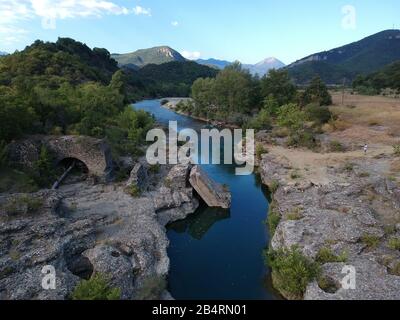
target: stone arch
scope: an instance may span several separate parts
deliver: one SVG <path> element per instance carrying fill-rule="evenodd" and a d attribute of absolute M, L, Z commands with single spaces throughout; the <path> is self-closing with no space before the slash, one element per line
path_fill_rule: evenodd
<path fill-rule="evenodd" d="M 57 165 L 59 167 L 63 167 L 64 169 L 68 169 L 73 163 L 77 169 L 83 173 L 88 174 L 89 172 L 89 168 L 86 163 L 81 160 L 77 158 L 67 157 L 69 158 L 65 158 L 58 162 Z"/>
<path fill-rule="evenodd" d="M 55 166 L 66 159 L 76 159 L 85 164 L 88 169 L 88 174 L 109 180 L 112 178 L 114 163 L 112 157 L 110 148 L 104 140 L 83 136 L 41 136 L 33 136 L 27 139 L 14 142 L 10 149 L 10 156 L 12 161 L 22 166 L 31 167 L 35 161 L 39 158 L 40 148 L 44 145 L 51 153 L 54 158 Z"/>
<path fill-rule="evenodd" d="M 61 137 L 52 137 L 46 140 L 45 144 L 48 148 L 56 157 L 55 161 L 58 163 L 67 159 L 76 159 L 84 164 L 88 169 L 88 173 L 99 177 L 104 176 L 109 177 L 113 168 L 113 163 L 110 149 L 104 140 L 96 139 L 90 137 L 78 136 L 63 136 Z"/>

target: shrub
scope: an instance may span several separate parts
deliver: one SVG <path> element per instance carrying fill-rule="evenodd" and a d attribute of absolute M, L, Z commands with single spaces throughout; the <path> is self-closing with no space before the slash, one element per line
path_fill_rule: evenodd
<path fill-rule="evenodd" d="M 335 280 L 327 276 L 323 276 L 318 279 L 318 286 L 325 292 L 333 294 L 336 293 L 340 286 L 335 281 Z"/>
<path fill-rule="evenodd" d="M 53 156 L 45 146 L 41 146 L 39 157 L 37 161 L 33 165 L 33 169 L 31 174 L 32 178 L 35 182 L 37 184 L 41 187 L 46 187 L 50 186 L 52 182 L 54 182 L 56 175 L 53 165 Z"/>
<path fill-rule="evenodd" d="M 256 149 L 256 158 L 261 161 L 262 157 L 262 155 L 268 153 L 268 150 L 264 148 L 264 146 L 260 144 L 257 144 Z"/>
<path fill-rule="evenodd" d="M 269 208 L 269 212 L 267 222 L 269 229 L 270 237 L 272 238 L 281 220 L 281 216 L 277 209 L 276 202 L 273 200 L 270 205 Z"/>
<path fill-rule="evenodd" d="M 319 265 L 303 255 L 297 247 L 293 247 L 290 249 L 283 249 L 276 251 L 269 251 L 267 254 L 267 260 L 273 271 L 273 277 L 274 285 L 285 297 L 293 299 L 301 299 L 303 296 L 307 286 L 310 282 L 317 278 L 320 272 Z"/>
<path fill-rule="evenodd" d="M 273 180 L 269 186 L 269 191 L 270 189 L 271 193 L 275 193 L 278 189 L 280 186 L 280 185 L 279 181 L 275 180 Z"/>
<path fill-rule="evenodd" d="M 326 247 L 322 247 L 317 254 L 316 259 L 317 262 L 321 264 L 332 263 L 338 263 L 343 262 L 344 264 L 347 260 L 347 254 L 343 253 L 339 256 L 335 255 L 332 251 L 332 250 Z"/>
<path fill-rule="evenodd" d="M 294 171 L 292 171 L 290 175 L 290 177 L 292 180 L 296 180 L 300 178 L 301 178 L 301 177 L 300 173 L 296 170 Z"/>
<path fill-rule="evenodd" d="M 351 172 L 354 170 L 354 164 L 352 163 L 348 163 L 350 162 L 346 163 L 345 164 L 343 168 L 344 171 Z"/>
<path fill-rule="evenodd" d="M 287 144 L 292 147 L 302 147 L 307 148 L 311 150 L 315 149 L 317 147 L 317 143 L 314 136 L 312 132 L 307 130 L 303 130 L 301 131 L 293 132 L 289 137 Z"/>
<path fill-rule="evenodd" d="M 140 288 L 136 298 L 140 300 L 159 300 L 161 295 L 165 290 L 167 286 L 167 282 L 165 278 L 161 276 L 155 275 L 154 276 L 150 276 L 146 278 Z"/>
<path fill-rule="evenodd" d="M 379 237 L 374 235 L 368 234 L 364 234 L 361 238 L 361 242 L 364 244 L 369 248 L 375 248 L 379 245 L 380 239 Z"/>
<path fill-rule="evenodd" d="M 82 281 L 77 285 L 72 294 L 72 299 L 75 300 L 119 300 L 121 297 L 121 289 L 111 287 L 109 283 L 109 279 L 104 275 L 97 273 L 91 277 L 91 279 Z"/>
<path fill-rule="evenodd" d="M 388 247 L 391 249 L 396 250 L 400 250 L 400 238 L 398 238 L 394 237 L 390 239 L 388 243 Z"/>
<path fill-rule="evenodd" d="M 400 262 L 396 264 L 395 265 L 391 270 L 391 273 L 395 275 L 400 276 Z"/>
<path fill-rule="evenodd" d="M 137 185 L 133 184 L 132 185 L 128 187 L 128 191 L 129 195 L 130 195 L 135 198 L 139 197 L 141 195 L 141 191 L 139 187 Z"/>
<path fill-rule="evenodd" d="M 393 146 L 394 151 L 394 155 L 396 156 L 400 156 L 400 144 L 396 145 Z"/>
<path fill-rule="evenodd" d="M 315 104 L 310 104 L 305 107 L 304 109 L 306 117 L 306 119 L 320 125 L 327 123 L 332 119 L 332 114 L 329 109 L 328 107 L 320 106 L 319 105 L 314 103 Z"/>
<path fill-rule="evenodd" d="M 12 200 L 3 207 L 8 216 L 13 216 L 26 213 L 33 214 L 37 213 L 39 209 L 43 206 L 43 199 L 37 198 L 27 195 L 25 195 Z"/>
<path fill-rule="evenodd" d="M 332 152 L 343 152 L 345 151 L 345 147 L 338 141 L 334 140 L 330 142 L 329 146 L 329 150 Z"/>
<path fill-rule="evenodd" d="M 158 174 L 160 171 L 160 164 L 154 164 L 156 165 L 151 165 L 149 168 L 149 172 L 153 174 Z"/>
<path fill-rule="evenodd" d="M 291 221 L 300 220 L 304 217 L 303 216 L 300 208 L 296 208 L 298 209 L 295 209 L 286 215 L 286 219 Z"/>
<path fill-rule="evenodd" d="M 332 104 L 332 98 L 324 82 L 317 76 L 310 82 L 310 83 L 308 87 L 306 89 L 301 98 L 302 102 L 302 105 L 306 105 L 312 103 L 319 104 L 317 105 L 324 106 L 328 106 Z"/>

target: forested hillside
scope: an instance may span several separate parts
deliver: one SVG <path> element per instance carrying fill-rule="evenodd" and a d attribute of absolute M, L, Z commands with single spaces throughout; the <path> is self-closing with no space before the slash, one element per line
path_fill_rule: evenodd
<path fill-rule="evenodd" d="M 124 69 L 127 75 L 129 87 L 128 87 L 129 97 L 133 100 L 138 100 L 145 97 L 170 97 L 174 96 L 181 97 L 185 97 L 189 96 L 192 84 L 199 78 L 213 78 L 217 75 L 218 70 L 206 66 L 200 65 L 195 62 L 189 61 L 183 62 L 170 62 L 159 65 L 151 64 L 144 67 L 137 71 L 130 69 Z"/>
<path fill-rule="evenodd" d="M 349 83 L 359 75 L 366 75 L 375 72 L 392 63 L 400 59 L 400 30 L 386 30 L 370 36 L 356 42 L 337 48 L 327 51 L 314 54 L 299 60 L 287 67 L 291 76 L 297 83 L 302 84 L 308 83 L 311 79 L 317 75 L 328 84 L 341 84 L 345 78 Z"/>
<path fill-rule="evenodd" d="M 98 137 L 107 137 L 111 142 L 119 140 L 121 145 L 117 148 L 125 148 L 123 141 L 127 141 L 127 148 L 133 150 L 143 137 L 143 129 L 151 125 L 152 119 L 146 114 L 133 111 L 128 105 L 126 90 L 126 76 L 118 69 L 116 61 L 110 58 L 109 52 L 105 49 L 96 48 L 92 50 L 85 45 L 71 39 L 61 38 L 55 43 L 45 43 L 41 41 L 36 42 L 22 51 L 0 58 L 0 141 L 8 142 L 25 134 L 80 134 Z"/>
<path fill-rule="evenodd" d="M 361 76 L 357 77 L 353 84 L 353 88 L 361 93 L 374 94 L 379 94 L 382 90 L 387 88 L 395 90 L 400 94 L 400 61 L 397 62 L 385 67 L 379 71 L 366 76 Z"/>

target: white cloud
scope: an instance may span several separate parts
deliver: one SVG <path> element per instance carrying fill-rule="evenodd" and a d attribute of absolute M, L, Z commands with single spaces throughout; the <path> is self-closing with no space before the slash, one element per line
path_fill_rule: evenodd
<path fill-rule="evenodd" d="M 175 27 L 178 27 L 179 26 L 179 22 L 178 21 L 175 21 L 171 22 L 171 25 Z"/>
<path fill-rule="evenodd" d="M 192 60 L 196 60 L 200 58 L 201 57 L 201 53 L 197 51 L 187 51 L 185 50 L 181 52 L 181 55 L 187 59 Z"/>
<path fill-rule="evenodd" d="M 136 6 L 133 10 L 133 11 L 135 14 L 136 15 L 142 15 L 151 16 L 151 9 L 147 8 L 149 9 L 144 8 L 140 6 Z"/>
<path fill-rule="evenodd" d="M 120 6 L 112 2 L 103 0 L 30 0 L 34 14 L 40 17 L 55 19 L 61 19 L 81 17 L 87 17 L 91 16 L 100 17 L 107 14 L 120 15 L 125 15 L 130 13 L 130 10 L 125 7 Z"/>
<path fill-rule="evenodd" d="M 114 2 L 106 0 L 0 0 L 0 40 L 6 38 L 11 39 L 11 37 L 18 38 L 15 34 L 15 30 L 23 30 L 17 26 L 22 20 L 31 20 L 38 16 L 42 21 L 42 28 L 51 29 L 55 28 L 57 19 L 66 19 L 92 17 L 102 17 L 106 15 L 126 15 L 130 14 L 151 16 L 151 10 L 137 6 L 131 9 L 117 4 Z"/>

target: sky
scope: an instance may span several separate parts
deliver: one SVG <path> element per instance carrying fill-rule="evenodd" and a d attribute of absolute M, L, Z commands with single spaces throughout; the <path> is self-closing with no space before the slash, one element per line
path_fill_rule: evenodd
<path fill-rule="evenodd" d="M 0 51 L 12 52 L 23 49 L 37 39 L 48 41 L 56 41 L 58 37 L 69 37 L 85 43 L 90 47 L 100 47 L 108 49 L 112 53 L 127 53 L 139 49 L 162 45 L 167 45 L 182 53 L 188 58 L 214 58 L 232 61 L 238 60 L 244 63 L 256 63 L 268 57 L 275 57 L 287 64 L 311 54 L 353 42 L 380 31 L 393 28 L 400 29 L 400 0 L 331 0 L 327 1 L 321 0 L 204 0 L 200 1 L 190 0 L 0 0 Z"/>

